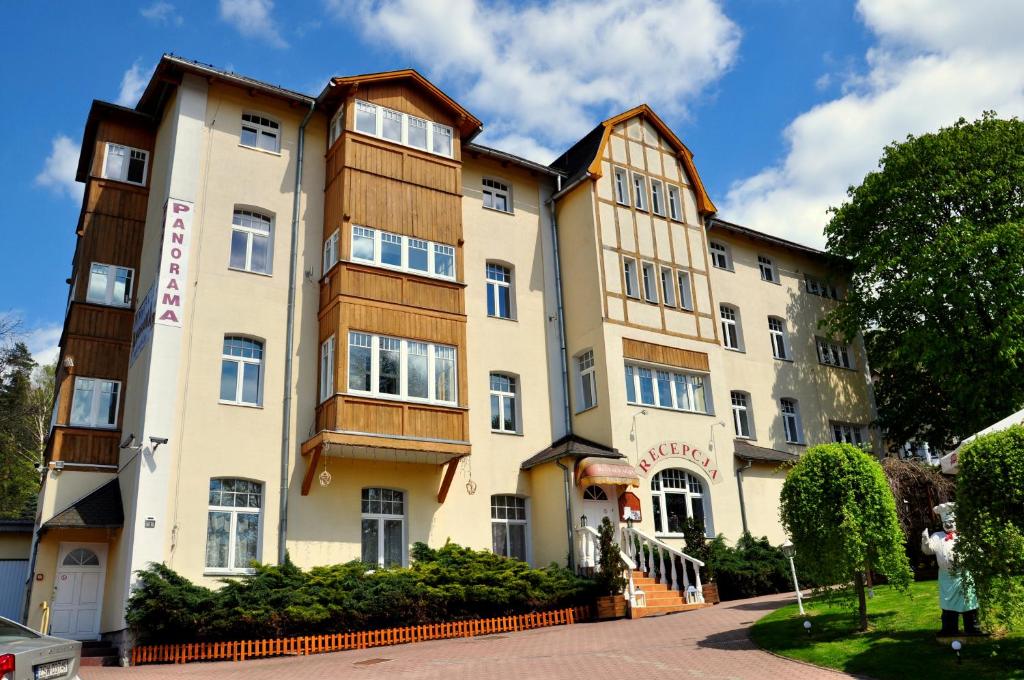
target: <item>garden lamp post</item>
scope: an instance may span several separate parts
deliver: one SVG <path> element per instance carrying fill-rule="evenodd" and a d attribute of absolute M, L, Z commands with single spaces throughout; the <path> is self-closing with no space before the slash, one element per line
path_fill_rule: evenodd
<path fill-rule="evenodd" d="M 797 578 L 794 561 L 795 548 L 792 542 L 788 539 L 782 544 L 781 549 L 789 560 L 799 611 L 801 615 L 806 615 L 802 603 L 802 597 Z"/>

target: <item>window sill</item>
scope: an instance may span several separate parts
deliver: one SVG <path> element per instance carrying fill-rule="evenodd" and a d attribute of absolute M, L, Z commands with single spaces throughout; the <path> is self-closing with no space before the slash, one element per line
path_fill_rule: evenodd
<path fill-rule="evenodd" d="M 780 286 L 782 285 L 781 280 L 769 280 L 762 278 L 761 279 L 762 282 Z"/>
<path fill-rule="evenodd" d="M 239 402 L 223 400 L 218 400 L 218 403 L 222 405 L 243 407 L 245 408 L 260 409 L 264 408 L 262 404 L 251 404 Z"/>
<path fill-rule="evenodd" d="M 575 412 L 575 416 L 576 415 L 582 414 L 595 409 L 599 406 L 596 402 L 595 404 L 594 404 L 590 406 L 579 410 Z"/>
<path fill-rule="evenodd" d="M 652 404 L 646 404 L 638 402 L 634 402 L 626 401 L 629 406 L 655 409 L 671 413 L 704 416 L 714 416 L 714 412 L 700 412 L 696 411 L 679 409 L 670 407 L 660 406 Z"/>
<path fill-rule="evenodd" d="M 796 361 L 792 358 L 788 358 L 773 356 L 774 360 L 792 364 Z"/>
<path fill-rule="evenodd" d="M 482 204 L 482 208 L 489 211 L 512 216 L 515 214 L 513 210 L 503 210 L 487 206 Z"/>
<path fill-rule="evenodd" d="M 727 271 L 731 273 L 735 273 L 735 269 L 731 267 L 723 267 L 713 264 L 712 263 L 712 268 L 724 271 Z"/>
<path fill-rule="evenodd" d="M 103 431 L 114 431 L 120 428 L 116 425 L 100 425 L 88 423 L 76 423 L 68 421 L 70 422 L 65 426 L 81 429 L 89 429 Z"/>
<path fill-rule="evenodd" d="M 268 278 L 272 278 L 272 273 L 265 273 L 236 267 L 228 266 L 228 269 L 235 272 L 247 274 L 252 274 Z"/>
<path fill-rule="evenodd" d="M 509 321 L 516 322 L 519 320 L 514 317 L 505 317 L 496 315 L 488 314 L 486 318 L 504 321 Z"/>
<path fill-rule="evenodd" d="M 520 437 L 524 436 L 522 432 L 518 432 L 499 430 L 491 429 L 491 433 L 494 434 L 499 435 L 516 436 Z"/>
<path fill-rule="evenodd" d="M 734 352 L 742 354 L 746 354 L 745 349 L 741 348 L 734 348 L 726 346 L 723 345 L 723 349 L 724 349 L 728 351 Z"/>
<path fill-rule="evenodd" d="M 819 365 L 824 367 L 829 368 L 837 369 L 845 371 L 857 372 L 857 369 L 853 367 L 847 367 L 839 365 L 824 363 L 819 361 Z"/>
<path fill-rule="evenodd" d="M 245 144 L 239 143 L 238 147 L 260 152 L 272 156 L 281 157 L 282 155 L 280 151 L 271 151 L 258 147 L 250 146 Z"/>
<path fill-rule="evenodd" d="M 135 187 L 146 188 L 147 185 L 144 183 L 139 183 L 130 181 L 126 179 L 122 179 L 100 176 L 99 179 L 112 182 L 117 182 L 122 184 L 126 184 Z"/>
<path fill-rule="evenodd" d="M 785 443 L 788 445 L 801 446 L 803 447 L 807 446 L 807 442 L 802 442 L 786 441 Z"/>
<path fill-rule="evenodd" d="M 203 571 L 203 576 L 208 577 L 243 577 L 249 575 L 255 574 L 256 570 L 252 569 L 238 570 L 221 570 L 207 569 Z"/>
<path fill-rule="evenodd" d="M 347 260 L 339 259 L 331 268 L 332 270 L 337 263 L 345 263 L 415 276 L 426 280 L 446 282 L 465 286 L 465 283 L 459 281 L 454 277 L 450 277 L 433 274 L 419 270 L 404 268 L 397 266 L 371 261 L 362 260 L 351 258 Z"/>

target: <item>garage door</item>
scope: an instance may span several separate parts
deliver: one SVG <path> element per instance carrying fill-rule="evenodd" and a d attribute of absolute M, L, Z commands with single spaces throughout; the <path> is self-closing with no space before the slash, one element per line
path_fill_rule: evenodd
<path fill-rule="evenodd" d="M 29 560 L 0 560 L 0 616 L 20 622 L 23 608 L 28 564 Z"/>

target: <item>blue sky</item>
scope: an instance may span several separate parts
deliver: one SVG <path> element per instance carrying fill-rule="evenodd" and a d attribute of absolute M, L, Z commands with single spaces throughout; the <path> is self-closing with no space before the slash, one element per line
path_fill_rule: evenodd
<path fill-rule="evenodd" d="M 1017 33 L 1024 20 L 1024 2 L 989 0 L 964 3 L 942 0 L 559 0 L 544 4 L 462 0 L 208 0 L 147 0 L 138 4 L 36 0 L 6 6 L 8 30 L 2 45 L 2 95 L 9 139 L 0 173 L 12 213 L 3 225 L 0 313 L 20 316 L 25 339 L 41 358 L 52 357 L 64 311 L 81 191 L 72 178 L 84 120 L 94 97 L 133 105 L 161 53 L 171 52 L 311 94 L 318 94 L 328 77 L 412 66 L 428 76 L 485 122 L 484 142 L 545 162 L 602 119 L 646 100 L 662 115 L 694 152 L 696 164 L 722 217 L 820 247 L 827 207 L 842 201 L 846 188 L 875 166 L 883 144 L 993 109 L 1004 115 L 1024 115 L 1024 46 Z"/>

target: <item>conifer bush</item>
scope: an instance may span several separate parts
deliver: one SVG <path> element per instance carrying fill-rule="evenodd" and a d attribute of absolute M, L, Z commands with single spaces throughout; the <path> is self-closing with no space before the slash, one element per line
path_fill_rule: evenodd
<path fill-rule="evenodd" d="M 138 644 L 152 644 L 268 638 L 348 632 L 518 614 L 590 603 L 594 596 L 594 583 L 556 565 L 536 570 L 524 562 L 450 544 L 436 550 L 417 542 L 411 552 L 413 561 L 410 567 L 377 568 L 357 561 L 302 570 L 289 561 L 282 565 L 254 565 L 255 573 L 224 581 L 219 590 L 197 586 L 164 565 L 152 565 L 138 574 L 140 584 L 129 600 L 126 618 Z"/>

